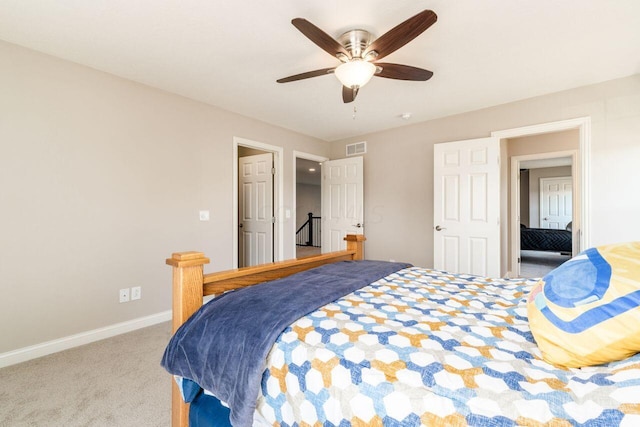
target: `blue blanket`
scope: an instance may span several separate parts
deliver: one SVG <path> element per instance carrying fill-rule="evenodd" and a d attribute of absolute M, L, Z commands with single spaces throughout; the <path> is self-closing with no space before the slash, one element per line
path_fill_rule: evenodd
<path fill-rule="evenodd" d="M 219 399 L 228 403 L 231 411 L 230 419 L 233 426 L 240 427 L 251 426 L 267 355 L 277 338 L 286 327 L 301 317 L 333 301 L 399 270 L 410 266 L 409 264 L 374 261 L 345 261 L 319 267 L 281 279 L 223 294 L 206 304 L 181 326 L 171 340 L 162 358 L 162 366 L 171 373 L 194 381 L 204 388 L 214 393 Z"/>

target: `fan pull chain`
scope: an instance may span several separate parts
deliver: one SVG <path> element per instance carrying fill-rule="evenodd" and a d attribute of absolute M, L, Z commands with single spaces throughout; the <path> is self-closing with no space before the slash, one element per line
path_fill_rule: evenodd
<path fill-rule="evenodd" d="M 353 117 L 352 115 L 353 120 L 356 120 L 356 116 L 357 112 L 355 105 L 353 108 Z"/>

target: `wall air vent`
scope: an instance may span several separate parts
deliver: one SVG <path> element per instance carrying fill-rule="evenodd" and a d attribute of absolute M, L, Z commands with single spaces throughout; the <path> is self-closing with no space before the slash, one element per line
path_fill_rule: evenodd
<path fill-rule="evenodd" d="M 346 156 L 351 156 L 358 155 L 366 153 L 366 141 L 364 142 L 360 142 L 346 145 Z"/>

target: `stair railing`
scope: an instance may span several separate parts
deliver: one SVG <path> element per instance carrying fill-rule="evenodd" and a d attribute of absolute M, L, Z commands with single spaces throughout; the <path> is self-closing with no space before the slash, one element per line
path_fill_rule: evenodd
<path fill-rule="evenodd" d="M 314 217 L 312 213 L 308 213 L 308 220 L 297 230 L 296 235 L 296 246 L 306 246 L 321 247 L 321 217 Z"/>

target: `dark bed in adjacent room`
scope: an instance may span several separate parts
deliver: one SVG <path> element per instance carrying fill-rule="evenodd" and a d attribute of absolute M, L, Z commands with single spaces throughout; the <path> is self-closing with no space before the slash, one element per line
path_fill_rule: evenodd
<path fill-rule="evenodd" d="M 521 245 L 520 250 L 526 250 L 554 252 L 559 252 L 563 254 L 572 254 L 572 238 L 571 223 L 569 223 L 566 229 L 555 229 L 529 228 L 522 224 L 521 225 L 520 239 Z"/>

